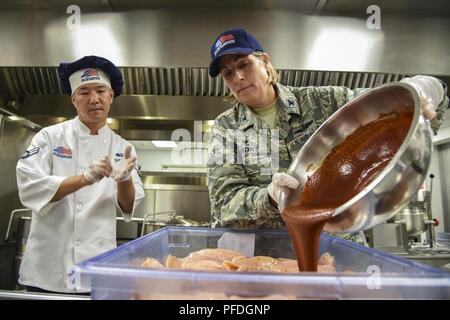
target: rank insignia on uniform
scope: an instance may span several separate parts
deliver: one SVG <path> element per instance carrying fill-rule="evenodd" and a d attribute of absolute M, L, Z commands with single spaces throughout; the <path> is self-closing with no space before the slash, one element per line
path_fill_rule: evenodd
<path fill-rule="evenodd" d="M 29 157 L 38 153 L 39 151 L 39 147 L 35 147 L 29 150 L 26 150 L 23 154 L 20 159 L 25 159 Z"/>

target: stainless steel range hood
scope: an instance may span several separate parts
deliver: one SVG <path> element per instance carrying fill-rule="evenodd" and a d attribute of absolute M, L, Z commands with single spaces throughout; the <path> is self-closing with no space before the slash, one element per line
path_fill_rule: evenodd
<path fill-rule="evenodd" d="M 207 74 L 207 68 L 157 68 L 129 67 L 121 68 L 125 79 L 125 86 L 123 94 L 115 100 L 109 116 L 119 121 L 116 128 L 128 139 L 138 140 L 143 139 L 170 140 L 170 135 L 173 130 L 180 128 L 188 129 L 192 134 L 193 126 L 193 121 L 207 121 L 213 119 L 231 106 L 222 100 L 228 92 L 221 78 L 210 78 Z M 24 97 L 20 110 L 21 115 L 42 125 L 47 125 L 75 116 L 75 111 L 68 97 L 61 94 L 55 67 L 18 67 L 14 68 L 2 68 L 3 76 L 6 80 L 8 91 L 18 97 Z M 279 70 L 280 83 L 291 86 L 328 85 L 346 86 L 351 88 L 362 87 L 373 87 L 383 83 L 400 80 L 407 75 L 396 74 L 319 71 Z M 166 128 L 162 128 L 162 124 L 166 124 Z"/>
<path fill-rule="evenodd" d="M 132 140 L 170 140 L 173 130 L 182 128 L 186 129 L 193 135 L 194 121 L 202 121 L 204 132 L 209 130 L 208 122 L 232 106 L 224 102 L 224 97 L 228 92 L 224 83 L 220 77 L 214 78 L 208 77 L 207 68 L 165 68 L 121 67 L 125 83 L 123 94 L 114 101 L 109 115 L 113 120 L 111 127 L 119 132 L 124 138 Z M 69 97 L 62 94 L 57 76 L 56 67 L 0 67 L 1 76 L 7 92 L 21 102 L 14 105 L 18 114 L 43 126 L 50 125 L 75 116 L 75 111 Z M 407 74 L 356 72 L 317 71 L 295 70 L 278 70 L 281 83 L 290 86 L 324 86 L 328 85 L 345 86 L 352 88 L 368 88 L 392 81 L 400 81 Z"/>
<path fill-rule="evenodd" d="M 184 96 L 212 96 L 219 97 L 228 94 L 227 88 L 221 77 L 211 78 L 208 74 L 208 68 L 159 68 L 137 67 L 121 67 L 120 69 L 124 77 L 123 95 L 155 95 Z M 278 70 L 280 81 L 286 85 L 294 86 L 323 85 L 344 85 L 352 88 L 357 87 L 370 87 L 383 83 L 402 79 L 406 74 L 363 72 L 312 71 L 305 70 Z M 0 78 L 5 85 L 10 95 L 17 98 L 29 95 L 62 95 L 56 67 L 2 67 Z"/>

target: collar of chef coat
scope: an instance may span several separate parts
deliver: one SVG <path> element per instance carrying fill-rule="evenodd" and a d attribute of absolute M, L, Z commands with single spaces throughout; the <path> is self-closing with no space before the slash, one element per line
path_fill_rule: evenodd
<path fill-rule="evenodd" d="M 74 126 L 76 130 L 80 133 L 84 135 L 91 135 L 91 130 L 85 125 L 80 121 L 78 116 L 76 116 L 74 120 Z M 103 135 L 107 133 L 109 128 L 106 123 L 105 126 L 99 129 L 98 134 L 99 135 Z"/>

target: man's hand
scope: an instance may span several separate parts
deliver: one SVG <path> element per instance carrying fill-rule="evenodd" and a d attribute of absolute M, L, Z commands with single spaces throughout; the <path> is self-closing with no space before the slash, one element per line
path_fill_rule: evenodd
<path fill-rule="evenodd" d="M 112 166 L 112 170 L 111 177 L 117 182 L 122 182 L 131 179 L 131 173 L 134 168 L 135 168 L 137 160 L 137 157 L 133 156 L 131 156 L 131 153 L 132 147 L 128 145 L 124 153 L 124 158 L 118 162 L 113 164 Z"/>
<path fill-rule="evenodd" d="M 99 181 L 104 177 L 109 177 L 111 173 L 112 168 L 110 158 L 107 156 L 103 156 L 98 160 L 94 161 L 90 164 L 88 169 L 85 170 L 84 175 L 84 176 L 89 183 L 92 184 Z"/>
<path fill-rule="evenodd" d="M 411 78 L 406 78 L 400 81 L 406 83 L 410 85 L 415 88 L 418 93 L 421 100 L 421 104 L 423 115 L 429 120 L 433 119 L 436 115 L 436 109 L 439 104 L 444 98 L 444 89 L 440 81 L 434 77 L 422 75 L 418 75 Z"/>
<path fill-rule="evenodd" d="M 299 185 L 299 184 L 298 180 L 293 177 L 292 176 L 285 173 L 275 173 L 272 178 L 272 183 L 268 185 L 267 189 L 270 196 L 277 204 L 279 204 L 279 200 L 281 193 L 281 191 L 283 187 L 287 187 L 291 189 L 296 189 Z"/>

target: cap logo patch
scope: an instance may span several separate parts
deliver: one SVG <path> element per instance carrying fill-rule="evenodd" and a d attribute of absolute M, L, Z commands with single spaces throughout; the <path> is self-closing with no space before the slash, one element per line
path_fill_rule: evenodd
<path fill-rule="evenodd" d="M 96 80 L 100 80 L 100 77 L 97 71 L 93 69 L 89 69 L 85 71 L 84 71 L 82 75 L 81 76 L 81 82 Z"/>
<path fill-rule="evenodd" d="M 235 39 L 234 35 L 230 34 L 226 34 L 228 35 L 223 35 L 217 40 L 215 44 L 215 48 L 214 55 L 217 55 L 218 51 L 222 49 L 224 47 L 231 44 L 235 43 Z"/>

